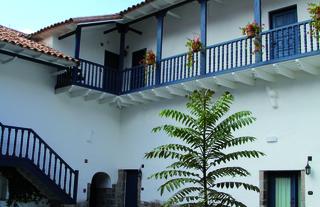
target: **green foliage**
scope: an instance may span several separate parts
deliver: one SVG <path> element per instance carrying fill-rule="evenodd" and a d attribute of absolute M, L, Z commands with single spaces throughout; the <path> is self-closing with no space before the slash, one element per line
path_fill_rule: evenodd
<path fill-rule="evenodd" d="M 309 6 L 308 10 L 311 16 L 312 20 L 313 20 L 311 24 L 313 28 L 313 30 L 311 32 L 312 34 L 318 38 L 319 38 L 320 24 L 320 3 L 310 3 Z"/>
<path fill-rule="evenodd" d="M 203 49 L 203 45 L 200 40 L 200 37 L 198 36 L 196 36 L 192 39 L 188 39 L 185 46 L 188 48 L 187 62 L 187 66 L 188 68 L 192 68 L 194 64 L 194 53 L 196 53 L 202 50 Z"/>
<path fill-rule="evenodd" d="M 208 90 L 194 91 L 188 98 L 189 102 L 186 104 L 189 114 L 174 110 L 163 110 L 160 114 L 161 117 L 173 119 L 182 127 L 167 124 L 154 128 L 152 132 L 156 133 L 163 131 L 170 137 L 180 140 L 183 144 L 168 144 L 160 146 L 145 154 L 145 158 L 150 159 L 172 159 L 173 161 L 165 170 L 156 173 L 150 176 L 151 179 L 162 180 L 166 181 L 158 189 L 162 195 L 166 192 L 174 193 L 172 197 L 166 202 L 165 207 L 176 205 L 184 206 L 215 207 L 245 207 L 246 205 L 238 201 L 230 195 L 220 190 L 239 188 L 251 191 L 259 192 L 259 187 L 245 183 L 233 181 L 227 182 L 225 178 L 230 176 L 234 178 L 250 176 L 250 174 L 246 169 L 239 167 L 233 167 L 227 166 L 229 162 L 243 158 L 259 158 L 265 154 L 254 150 L 232 151 L 232 147 L 235 147 L 255 141 L 257 139 L 249 136 L 239 137 L 232 136 L 234 132 L 253 123 L 255 119 L 250 111 L 242 111 L 226 116 L 229 111 L 234 98 L 230 93 L 226 93 L 219 97 L 217 101 L 213 103 L 212 98 L 215 92 Z"/>

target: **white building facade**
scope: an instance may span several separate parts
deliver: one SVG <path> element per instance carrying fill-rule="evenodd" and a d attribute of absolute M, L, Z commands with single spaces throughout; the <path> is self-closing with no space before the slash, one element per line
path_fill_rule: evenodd
<path fill-rule="evenodd" d="M 22 51 L 12 42 L 0 40 L 0 54 L 1 118 L 3 138 L 10 137 L 7 126 L 31 128 L 49 146 L 71 167 L 66 176 L 64 190 L 74 203 L 90 202 L 89 194 L 93 194 L 94 175 L 103 173 L 107 177 L 102 188 L 109 188 L 118 183 L 119 169 L 126 173 L 125 185 L 133 185 L 139 192 L 132 198 L 150 202 L 158 200 L 164 201 L 170 194 L 161 197 L 157 189 L 161 182 L 147 179 L 149 175 L 164 168 L 169 161 L 144 160 L 144 154 L 157 146 L 174 141 L 164 135 L 151 133 L 152 128 L 167 122 L 158 116 L 161 110 L 170 108 L 185 111 L 186 100 L 184 96 L 194 90 L 205 88 L 216 91 L 217 96 L 228 90 L 236 97 L 231 111 L 250 110 L 257 119 L 255 124 L 240 131 L 240 135 L 257 136 L 258 141 L 248 146 L 266 153 L 265 157 L 258 159 L 242 160 L 235 163 L 248 169 L 253 175 L 241 180 L 261 187 L 261 194 L 237 190 L 231 191 L 232 195 L 251 207 L 273 207 L 277 201 L 276 186 L 283 185 L 281 194 L 289 193 L 289 204 L 278 207 L 319 207 L 320 186 L 318 151 L 320 144 L 317 125 L 320 121 L 318 89 L 320 90 L 319 73 L 320 48 L 319 38 L 313 35 L 307 1 L 298 0 L 212 0 L 208 1 L 178 0 L 153 0 L 147 1 L 114 15 L 71 19 L 48 27 L 31 35 L 30 40 L 44 44 L 78 60 L 67 60 L 47 54 L 31 54 L 28 47 Z M 255 53 L 255 38 L 243 37 L 239 28 L 254 20 L 265 28 L 259 36 L 262 49 Z M 192 67 L 187 67 L 186 40 L 195 36 L 200 37 L 204 47 L 201 51 L 194 53 Z M 44 173 L 51 178 L 55 177 L 50 166 L 54 167 L 52 151 L 46 148 L 39 148 L 48 150 L 47 158 L 38 150 Z M 149 49 L 156 53 L 156 64 L 146 67 L 141 65 L 141 59 Z M 26 148 L 27 138 L 21 138 L 7 155 L 5 147 L 1 148 L 2 156 L 8 156 L 21 146 L 22 154 L 28 154 Z M 312 173 L 307 175 L 305 169 L 308 161 Z M 123 195 L 123 200 L 132 199 L 127 191 Z M 72 168 L 80 171 L 76 180 Z M 139 204 L 127 204 L 121 206 L 135 207 Z M 25 136 L 18 133 L 17 137 Z"/>

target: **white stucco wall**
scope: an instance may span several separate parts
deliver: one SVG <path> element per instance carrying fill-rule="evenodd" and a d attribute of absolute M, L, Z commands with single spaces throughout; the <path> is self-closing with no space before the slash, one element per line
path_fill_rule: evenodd
<path fill-rule="evenodd" d="M 81 38 L 80 58 L 81 58 L 97 63 L 101 64 L 105 64 L 104 63 L 105 50 L 107 50 L 117 54 L 119 53 L 119 49 L 120 39 L 119 35 L 117 32 L 113 32 L 108 34 L 103 34 L 103 32 L 109 28 L 114 28 L 114 25 L 110 26 L 107 26 L 95 28 L 94 30 L 90 29 L 90 27 L 86 28 L 83 28 Z"/>
<path fill-rule="evenodd" d="M 151 128 L 169 122 L 158 117 L 158 113 L 164 108 L 172 108 L 184 111 L 186 100 L 182 98 L 176 98 L 172 100 L 164 100 L 151 104 L 131 107 L 120 111 L 114 107 L 98 104 L 94 102 L 86 102 L 82 99 L 78 98 L 73 99 L 64 94 L 54 95 L 55 78 L 49 75 L 54 69 L 19 60 L 15 62 L 1 66 L 0 85 L 1 89 L 1 103 L 0 116 L 3 124 L 33 128 L 50 146 L 74 168 L 80 170 L 79 189 L 79 201 L 86 201 L 86 193 L 82 192 L 96 172 L 105 172 L 110 175 L 112 184 L 117 182 L 117 169 L 137 169 L 144 163 L 143 176 L 143 184 L 142 200 L 148 201 L 157 200 L 163 200 L 167 197 L 160 197 L 157 189 L 160 183 L 146 179 L 152 173 L 165 167 L 168 161 L 144 160 L 144 153 L 161 144 L 168 143 L 172 141 L 163 134 L 151 134 Z M 313 196 L 306 195 L 306 206 L 317 206 L 319 202 L 317 196 L 320 192 L 318 188 L 320 180 L 318 174 L 320 163 L 317 157 L 319 142 L 317 138 L 320 113 L 317 109 L 320 103 L 318 92 L 320 88 L 319 77 L 299 74 L 297 80 L 279 79 L 274 83 L 270 84 L 259 80 L 254 87 L 239 86 L 236 90 L 231 91 L 235 96 L 236 100 L 231 112 L 242 110 L 251 110 L 257 118 L 257 122 L 250 127 L 240 131 L 239 135 L 253 135 L 260 139 L 249 147 L 255 149 L 263 151 L 267 156 L 258 160 L 244 160 L 236 164 L 249 169 L 253 176 L 243 180 L 259 186 L 259 170 L 301 170 L 305 167 L 307 156 L 313 156 L 312 169 L 312 175 L 306 177 L 306 191 L 315 191 Z M 235 190 L 234 195 L 252 207 L 258 206 L 259 198 L 258 194 Z M 279 109 L 273 109 L 265 89 L 266 86 L 270 86 L 279 93 Z M 274 144 L 266 144 L 266 137 L 278 137 L 279 142 Z M 89 163 L 85 164 L 83 159 L 88 159 Z"/>
<path fill-rule="evenodd" d="M 162 134 L 156 135 L 150 133 L 151 129 L 166 121 L 158 117 L 159 111 L 165 108 L 172 108 L 184 110 L 185 98 L 177 98 L 170 100 L 165 100 L 147 105 L 137 106 L 119 111 L 113 107 L 92 102 L 86 102 L 79 98 L 71 98 L 64 94 L 54 95 L 55 78 L 50 75 L 53 69 L 28 62 L 18 60 L 10 64 L 0 65 L 1 109 L 0 108 L 1 123 L 6 124 L 32 128 L 74 168 L 80 170 L 79 190 L 78 197 L 80 202 L 86 199 L 86 193 L 82 192 L 96 172 L 105 172 L 110 175 L 112 183 L 116 182 L 118 169 L 136 169 L 145 164 L 143 172 L 143 185 L 142 200 L 149 201 L 158 199 L 163 200 L 156 190 L 159 183 L 146 179 L 152 172 L 162 169 L 165 165 L 166 161 L 148 161 L 143 158 L 144 153 L 161 144 L 167 143 L 172 140 Z M 255 87 L 246 87 L 242 86 L 231 92 L 235 95 L 236 99 L 232 111 L 247 109 L 253 111 L 258 120 L 254 125 L 241 131 L 241 134 L 257 136 L 259 140 L 251 146 L 266 153 L 267 157 L 257 160 L 243 161 L 242 164 L 252 172 L 252 177 L 244 180 L 259 186 L 259 170 L 300 170 L 305 167 L 307 156 L 312 155 L 315 160 L 311 163 L 313 174 L 306 179 L 306 191 L 314 191 L 314 196 L 306 196 L 306 206 L 319 206 L 317 196 L 320 192 L 318 186 L 320 179 L 317 173 L 320 169 L 317 155 L 319 142 L 317 138 L 317 125 L 320 115 L 318 111 L 320 100 L 317 96 L 320 86 L 318 78 L 300 74 L 296 81 L 280 79 L 272 85 L 279 93 L 279 104 L 280 108 L 276 110 L 272 108 L 265 90 L 266 83 L 259 81 Z M 253 20 L 253 0 L 228 0 L 221 4 L 209 1 L 208 41 L 209 45 L 236 38 L 241 36 L 239 27 Z M 187 38 L 192 38 L 194 34 L 199 34 L 199 4 L 195 2 L 172 11 L 182 18 L 166 17 L 163 51 L 163 58 L 186 51 L 185 44 Z M 103 32 L 107 27 L 91 29 L 85 29 L 82 34 L 82 41 L 80 57 L 103 65 L 105 48 L 118 54 L 119 48 L 119 34 L 115 32 L 103 36 Z M 126 58 L 126 66 L 131 67 L 131 52 L 144 48 L 156 50 L 156 21 L 154 17 L 131 26 L 143 32 L 142 37 L 129 31 L 126 41 L 129 53 Z M 309 18 L 306 9 L 307 2 L 303 0 L 263 0 L 263 21 L 268 30 L 268 12 L 282 7 L 298 4 L 298 10 L 299 22 Z M 56 36 L 46 42 L 69 55 L 74 55 L 74 35 L 63 40 L 58 40 Z M 251 207 L 258 207 L 259 195 L 254 193 L 245 193 L 241 191 L 234 194 Z M 275 136 L 279 138 L 279 142 L 274 144 L 267 144 L 265 138 Z M 85 164 L 83 159 L 88 159 L 89 163 Z"/>
<path fill-rule="evenodd" d="M 120 114 L 118 109 L 107 105 L 101 105 L 95 102 L 86 102 L 80 98 L 71 98 L 65 94 L 55 95 L 54 89 L 56 82 L 56 78 L 50 75 L 55 69 L 20 60 L 18 60 L 10 64 L 0 65 L 0 86 L 1 90 L 0 115 L 2 124 L 31 128 L 35 130 L 69 165 L 75 169 L 80 170 L 78 199 L 81 201 L 86 199 L 86 195 L 83 191 L 91 181 L 94 174 L 98 172 L 105 172 L 109 174 L 113 183 L 117 181 L 118 160 L 113 158 L 119 151 L 119 122 Z M 83 159 L 88 159 L 89 163 L 85 164 Z"/>
<path fill-rule="evenodd" d="M 157 22 L 155 17 L 153 17 L 129 26 L 131 27 L 138 30 L 143 32 L 142 36 L 131 31 L 128 32 L 126 36 L 126 47 L 130 48 L 128 50 L 127 48 L 128 54 L 125 58 L 125 67 L 126 67 L 130 68 L 132 64 L 132 53 L 139 50 L 146 48 L 148 49 L 146 50 L 151 50 L 156 51 L 156 34 Z"/>
<path fill-rule="evenodd" d="M 103 33 L 104 31 L 109 29 L 114 28 L 114 25 L 109 25 L 105 26 L 87 27 L 82 28 L 81 37 L 80 58 L 93 62 L 100 64 L 104 64 L 105 49 L 106 50 L 119 54 L 120 37 L 117 32 L 114 32 L 106 34 Z M 54 36 L 50 37 L 43 41 L 43 43 L 65 53 L 65 54 L 70 56 L 74 56 L 75 52 L 75 34 L 68 37 L 60 40 L 59 41 L 58 36 Z"/>
<path fill-rule="evenodd" d="M 318 124 L 320 120 L 320 112 L 318 108 L 320 101 L 318 94 L 320 87 L 319 78 L 306 75 L 300 74 L 296 80 L 291 80 L 278 78 L 277 82 L 270 84 L 259 80 L 254 87 L 239 86 L 236 90 L 231 91 L 235 97 L 235 101 L 231 111 L 236 112 L 242 110 L 248 110 L 252 111 L 257 119 L 256 123 L 240 131 L 238 135 L 248 135 L 257 137 L 258 141 L 253 144 L 248 145 L 245 149 L 249 148 L 263 151 L 267 156 L 258 160 L 254 159 L 249 160 L 245 159 L 235 163 L 235 166 L 242 166 L 248 169 L 253 175 L 245 179 L 239 179 L 259 186 L 259 171 L 286 170 L 303 170 L 306 165 L 307 160 L 307 156 L 313 156 L 314 161 L 310 164 L 312 167 L 312 175 L 306 177 L 306 191 L 314 191 L 314 196 L 306 195 L 306 206 L 318 206 L 319 202 L 318 195 L 320 191 L 318 187 L 320 183 L 320 178 L 318 174 L 320 171 L 320 162 L 317 155 L 320 142 L 318 139 Z M 156 171 L 164 169 L 167 163 L 165 161 L 149 160 L 143 159 L 145 153 L 157 146 L 174 141 L 176 139 L 169 138 L 163 134 L 151 134 L 152 128 L 168 122 L 167 120 L 158 117 L 158 113 L 163 109 L 167 108 L 185 111 L 185 105 L 186 101 L 183 97 L 170 101 L 166 100 L 158 103 L 129 108 L 121 111 L 120 138 L 122 148 L 125 152 L 120 159 L 121 165 L 131 168 L 135 168 L 138 164 L 145 163 L 145 168 L 143 171 L 143 181 L 142 185 L 145 189 L 142 193 L 142 200 L 164 200 L 156 190 L 160 183 L 153 180 L 149 180 L 146 178 Z M 242 191 L 232 191 L 237 198 L 251 207 L 259 207 L 259 195 L 255 193 Z M 279 108 L 275 110 L 272 106 L 268 95 L 265 88 L 267 86 L 272 87 L 279 95 Z M 279 139 L 278 143 L 268 144 L 265 139 L 269 137 L 276 137 Z M 223 89 L 217 94 L 220 95 Z"/>

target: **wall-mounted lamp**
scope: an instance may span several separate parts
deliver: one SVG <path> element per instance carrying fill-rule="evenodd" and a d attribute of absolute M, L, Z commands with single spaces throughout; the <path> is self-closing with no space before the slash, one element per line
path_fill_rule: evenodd
<path fill-rule="evenodd" d="M 305 168 L 306 175 L 310 175 L 311 173 L 311 165 L 310 167 L 309 162 L 313 161 L 312 160 L 312 156 L 308 156 L 308 159 L 307 164 Z"/>

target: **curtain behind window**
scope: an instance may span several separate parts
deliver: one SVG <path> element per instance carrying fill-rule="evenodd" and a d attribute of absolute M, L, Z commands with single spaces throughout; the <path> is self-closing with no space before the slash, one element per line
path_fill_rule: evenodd
<path fill-rule="evenodd" d="M 276 207 L 290 207 L 291 205 L 291 179 L 289 178 L 276 178 L 275 182 L 276 184 L 276 190 L 275 188 L 276 196 Z"/>

